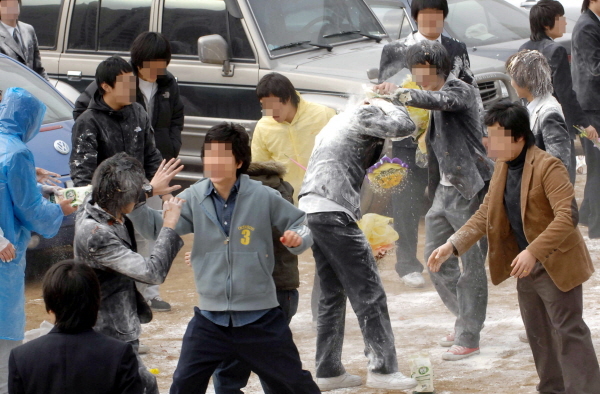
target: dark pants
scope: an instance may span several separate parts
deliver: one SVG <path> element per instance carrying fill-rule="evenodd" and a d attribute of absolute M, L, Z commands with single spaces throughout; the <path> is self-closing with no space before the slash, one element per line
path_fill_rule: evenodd
<path fill-rule="evenodd" d="M 318 378 L 336 377 L 345 373 L 341 358 L 345 326 L 346 302 L 348 298 L 357 317 L 365 344 L 365 354 L 369 360 L 369 370 L 377 373 L 388 374 L 398 370 L 394 340 L 385 293 L 371 249 L 363 233 L 352 218 L 344 212 L 323 212 L 308 214 L 308 225 L 312 233 L 314 241 L 312 248 L 321 284 L 322 295 L 320 299 L 317 334 L 316 373 Z"/>
<path fill-rule="evenodd" d="M 597 199 L 600 194 L 600 150 L 594 147 L 594 144 L 586 138 L 581 138 L 581 141 L 585 156 L 587 168 L 587 174 L 586 183 L 584 191 L 584 198 L 580 210 L 580 222 L 588 226 L 589 234 L 589 238 L 600 238 L 600 201 Z M 592 125 L 600 131 L 600 111 L 585 111 Z"/>
<path fill-rule="evenodd" d="M 593 346 L 589 328 L 582 319 L 583 305 L 581 285 L 567 292 L 563 292 L 558 289 L 542 265 L 538 261 L 529 276 L 518 280 L 517 285 L 519 304 L 540 381 L 538 391 L 545 394 L 600 394 L 600 370 Z"/>
<path fill-rule="evenodd" d="M 251 373 L 251 369 L 249 365 L 236 359 L 222 362 L 213 375 L 213 382 L 216 394 L 242 394 L 244 393 L 240 390 L 246 386 Z M 299 298 L 298 290 L 278 290 L 277 295 L 278 301 L 288 324 L 290 323 L 292 318 L 296 313 L 298 308 Z M 261 380 L 265 394 L 275 393 Z"/>
<path fill-rule="evenodd" d="M 575 185 L 576 179 L 576 168 L 577 166 L 574 139 L 572 139 L 571 142 L 571 151 L 570 162 L 570 166 L 568 169 L 569 177 L 571 181 L 572 184 Z"/>
<path fill-rule="evenodd" d="M 455 324 L 455 344 L 470 348 L 479 347 L 480 334 L 486 315 L 488 293 L 485 266 L 485 259 L 479 244 L 475 244 L 461 256 L 462 272 L 457 257 L 451 256 L 437 273 L 430 272 L 431 279 L 440 297 L 446 306 L 457 318 Z M 462 227 L 477 210 L 481 201 L 477 195 L 471 200 L 466 200 L 455 187 L 439 185 L 436 190 L 433 204 L 426 216 L 426 234 L 425 257 L 426 262 L 435 249 L 446 243 L 447 239 Z"/>
<path fill-rule="evenodd" d="M 238 359 L 248 365 L 275 393 L 290 394 L 302 393 L 317 394 L 321 392 L 309 372 L 302 369 L 302 363 L 284 314 L 281 308 L 273 308 L 256 322 L 240 327 L 224 327 L 213 323 L 202 315 L 198 308 L 194 308 L 195 312 L 183 338 L 182 348 L 178 365 L 173 376 L 170 394 L 205 393 L 211 376 L 217 367 L 225 360 Z"/>
<path fill-rule="evenodd" d="M 400 237 L 397 242 L 396 255 L 397 262 L 395 268 L 400 277 L 416 272 L 422 272 L 424 267 L 417 257 L 418 229 L 421 216 L 425 214 L 429 206 L 429 199 L 424 195 L 428 182 L 428 168 L 421 168 L 416 165 L 415 160 L 416 148 L 402 146 L 405 141 L 393 142 L 392 150 L 393 157 L 399 158 L 410 166 L 402 189 L 392 195 L 394 226 Z"/>
<path fill-rule="evenodd" d="M 156 377 L 151 373 L 149 371 L 144 364 L 139 354 L 139 339 L 134 341 L 128 342 L 132 345 L 138 362 L 139 372 L 142 381 L 145 389 L 144 392 L 146 394 L 159 394 L 158 386 L 157 384 Z"/>

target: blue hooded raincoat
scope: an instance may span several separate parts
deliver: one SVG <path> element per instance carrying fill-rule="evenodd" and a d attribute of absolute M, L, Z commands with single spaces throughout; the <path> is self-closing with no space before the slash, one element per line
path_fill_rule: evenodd
<path fill-rule="evenodd" d="M 33 230 L 46 238 L 54 237 L 60 228 L 64 216 L 59 205 L 51 203 L 43 198 L 37 185 L 33 155 L 25 144 L 37 135 L 46 111 L 46 106 L 26 90 L 19 88 L 10 88 L 5 92 L 0 109 L 0 227 L 4 232 L 4 236 L 16 247 L 16 259 L 7 263 L 0 262 L 0 339 L 11 340 L 23 340 L 25 325 L 24 298 L 24 278 L 26 250 Z"/>

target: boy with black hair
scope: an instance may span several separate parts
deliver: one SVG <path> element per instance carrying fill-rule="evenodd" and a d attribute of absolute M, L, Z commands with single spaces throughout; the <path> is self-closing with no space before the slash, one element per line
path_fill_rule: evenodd
<path fill-rule="evenodd" d="M 297 202 L 298 195 L 305 173 L 305 169 L 314 145 L 315 138 L 321 130 L 335 114 L 335 110 L 322 105 L 305 101 L 295 89 L 290 80 L 282 74 L 274 73 L 269 73 L 260 80 L 256 88 L 257 96 L 261 103 L 265 115 L 258 122 L 253 133 L 252 144 L 252 152 L 253 160 L 258 162 L 275 161 L 284 164 L 286 171 L 285 180 L 291 184 L 294 189 L 294 198 Z"/>
<path fill-rule="evenodd" d="M 582 4 L 582 12 L 572 32 L 572 51 L 571 74 L 573 81 L 573 88 L 576 93 L 579 102 L 590 124 L 600 130 L 600 112 L 598 105 L 600 99 L 600 0 L 584 0 Z M 585 155 L 587 170 L 587 175 L 583 201 L 580 208 L 580 223 L 588 226 L 588 237 L 593 238 L 600 238 L 600 204 L 597 198 L 600 193 L 600 152 L 592 141 L 582 138 L 581 142 Z"/>
<path fill-rule="evenodd" d="M 582 284 L 594 273 L 594 266 L 583 238 L 577 227 L 578 215 L 574 190 L 565 167 L 559 160 L 535 146 L 535 138 L 529 126 L 529 114 L 524 107 L 506 100 L 498 103 L 488 110 L 485 121 L 490 135 L 489 154 L 497 159 L 488 194 L 477 212 L 430 255 L 428 266 L 432 272 L 437 272 L 451 255 L 460 256 L 486 234 L 489 239 L 489 268 L 492 281 L 496 286 L 510 277 L 516 278 L 519 305 L 540 381 L 536 388 L 539 393 L 591 394 L 600 393 L 600 371 L 589 328 L 583 320 Z"/>
<path fill-rule="evenodd" d="M 310 232 L 305 225 L 306 215 L 284 199 L 275 191 L 249 179 L 246 173 L 251 161 L 249 137 L 242 125 L 223 123 L 210 129 L 206 135 L 202 153 L 206 177 L 179 194 L 185 201 L 176 230 L 179 234 L 197 233 L 192 249 L 191 260 L 200 299 L 183 339 L 182 350 L 171 388 L 171 394 L 205 393 L 212 373 L 223 361 L 238 359 L 246 363 L 275 393 L 320 393 L 309 372 L 302 370 L 301 360 L 285 317 L 278 304 L 272 273 L 274 265 L 272 228 L 276 227 L 283 235 L 279 240 L 291 253 L 300 254 L 312 244 Z M 154 239 L 157 235 L 156 230 L 163 220 L 161 213 L 142 205 L 129 215 L 135 225 L 146 238 Z"/>
<path fill-rule="evenodd" d="M 139 161 L 144 166 L 146 179 L 152 179 L 162 159 L 161 155 L 155 146 L 154 135 L 147 113 L 139 103 L 133 102 L 135 91 L 135 79 L 131 65 L 119 56 L 112 56 L 99 64 L 96 73 L 96 83 L 98 88 L 92 99 L 88 108 L 77 120 L 73 128 L 72 144 L 73 148 L 70 159 L 71 176 L 75 187 L 86 186 L 91 183 L 93 173 L 99 164 L 106 159 L 120 152 L 125 152 Z"/>
<path fill-rule="evenodd" d="M 411 171 L 407 174 L 403 190 L 393 195 L 392 200 L 394 212 L 394 226 L 400 237 L 396 251 L 397 262 L 395 268 L 405 285 L 412 287 L 423 287 L 425 282 L 422 273 L 424 268 L 417 257 L 418 227 L 421 216 L 426 213 L 430 203 L 424 195 L 427 184 L 427 174 L 426 163 L 422 169 L 416 162 L 417 142 L 414 138 L 406 138 L 392 143 L 392 155 L 402 160 L 409 165 Z M 451 70 L 455 77 L 477 88 L 474 75 L 470 69 L 470 63 L 466 45 L 456 39 L 443 35 L 444 21 L 449 12 L 447 0 L 414 0 L 411 4 L 411 13 L 418 26 L 418 31 L 410 34 L 403 42 L 399 40 L 388 44 L 384 47 L 381 57 L 379 73 L 379 84 L 373 89 L 388 92 L 394 91 L 397 85 L 385 82 L 406 67 L 406 52 L 410 46 L 423 41 L 438 41 L 446 49 L 451 59 Z M 483 117 L 483 105 L 477 93 L 481 113 Z"/>
<path fill-rule="evenodd" d="M 169 41 L 160 33 L 152 32 L 143 32 L 135 39 L 130 50 L 132 71 L 136 78 L 135 101 L 144 107 L 147 113 L 154 132 L 156 146 L 164 159 L 169 160 L 178 156 L 182 144 L 181 137 L 184 120 L 184 107 L 180 97 L 178 85 L 176 79 L 167 69 L 171 59 L 171 49 Z M 93 81 L 77 99 L 73 113 L 75 121 L 87 109 L 98 88 L 97 82 Z"/>
<path fill-rule="evenodd" d="M 578 100 L 573 88 L 570 65 L 566 49 L 553 40 L 561 37 L 565 32 L 567 22 L 564 16 L 565 12 L 561 2 L 552 0 L 541 0 L 532 7 L 529 15 L 531 34 L 530 40 L 521 46 L 519 50 L 537 50 L 545 56 L 551 69 L 551 74 L 553 90 L 552 94 L 558 101 L 562 107 L 567 129 L 570 135 L 571 151 L 568 168 L 572 183 L 575 183 L 576 167 L 576 159 L 574 141 L 578 133 L 574 126 L 578 126 L 585 129 L 588 138 L 597 140 L 598 136 L 595 128 L 591 125 Z"/>
<path fill-rule="evenodd" d="M 476 88 L 456 78 L 451 72 L 450 58 L 442 45 L 436 42 L 423 41 L 410 47 L 406 54 L 406 64 L 411 70 L 416 83 L 424 90 L 398 88 L 394 95 L 408 106 L 432 110 L 427 140 L 428 165 L 428 193 L 433 203 L 425 218 L 426 235 L 425 256 L 426 261 L 432 252 L 446 241 L 447 237 L 463 225 L 475 213 L 483 199 L 493 170 L 493 163 L 486 155 L 482 140 L 480 117 Z M 430 272 L 432 280 L 443 302 L 456 317 L 455 330 L 440 341 L 440 345 L 451 347 L 443 356 L 443 360 L 458 360 L 479 353 L 480 332 L 486 316 L 487 300 L 487 279 L 484 263 L 486 258 L 479 245 L 473 245 L 461 259 L 462 273 L 456 258 L 446 264 L 440 272 Z"/>
<path fill-rule="evenodd" d="M 571 150 L 573 144 L 568 132 L 563 115 L 562 107 L 552 94 L 551 69 L 545 57 L 538 51 L 523 50 L 507 58 L 506 65 L 507 72 L 511 79 L 511 84 L 519 96 L 528 102 L 527 109 L 530 115 L 530 126 L 535 138 L 535 144 L 541 149 L 560 159 L 570 173 L 574 173 Z"/>
<path fill-rule="evenodd" d="M 138 362 L 131 345 L 96 332 L 92 329 L 96 322 L 101 299 L 99 282 L 92 268 L 72 260 L 57 262 L 46 272 L 42 285 L 43 297 L 47 312 L 55 317 L 55 326 L 48 334 L 12 350 L 9 363 L 9 394 L 102 394 L 106 393 L 141 394 L 144 390 L 138 369 Z"/>
<path fill-rule="evenodd" d="M 348 374 L 341 361 L 347 300 L 349 299 L 358 320 L 365 344 L 365 355 L 368 360 L 367 386 L 371 388 L 392 389 L 411 389 L 418 383 L 399 372 L 393 332 L 388 311 L 386 296 L 371 247 L 356 222 L 360 219 L 360 191 L 368 168 L 376 163 L 381 156 L 386 138 L 405 137 L 414 131 L 415 126 L 404 108 L 381 99 L 373 99 L 341 113 L 333 118 L 317 137 L 300 194 L 300 208 L 308 214 L 308 225 L 314 236 L 314 244 L 312 248 L 322 292 L 319 302 L 316 365 L 317 385 L 323 391 L 362 385 L 361 376 Z"/>
<path fill-rule="evenodd" d="M 102 301 L 95 327 L 96 331 L 131 344 L 139 355 L 139 337 L 141 333 L 141 324 L 150 322 L 153 314 L 135 287 L 136 282 L 159 285 L 164 281 L 175 257 L 184 243 L 174 230 L 179 217 L 182 201 L 174 197 L 165 203 L 165 216 L 161 227 L 157 229 L 158 236 L 149 258 L 138 253 L 132 222 L 128 220 L 126 215 L 131 212 L 144 194 L 146 183 L 143 167 L 139 161 L 122 152 L 103 161 L 96 170 L 92 180 L 92 192 L 84 201 L 76 219 L 74 246 L 74 256 L 95 269 L 100 282 Z M 150 185 L 153 190 L 164 194 L 165 187 L 177 172 L 176 167 L 170 162 L 160 166 Z M 156 379 L 145 367 L 139 357 L 140 373 L 147 394 L 158 394 Z"/>

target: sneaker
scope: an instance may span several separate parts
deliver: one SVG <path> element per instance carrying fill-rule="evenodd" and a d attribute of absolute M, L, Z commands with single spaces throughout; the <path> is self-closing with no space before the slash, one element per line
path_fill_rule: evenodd
<path fill-rule="evenodd" d="M 423 276 L 420 272 L 414 272 L 401 277 L 401 278 L 405 285 L 409 287 L 416 288 L 420 288 L 424 287 L 425 283 Z"/>
<path fill-rule="evenodd" d="M 576 159 L 576 173 L 579 174 L 583 174 L 581 175 L 587 174 L 587 167 L 585 159 L 585 156 L 577 156 Z"/>
<path fill-rule="evenodd" d="M 463 359 L 480 353 L 480 348 L 467 348 L 462 346 L 454 345 L 446 352 L 442 355 L 442 359 L 448 361 L 454 361 Z"/>
<path fill-rule="evenodd" d="M 352 375 L 346 372 L 344 374 L 336 377 L 326 378 L 316 378 L 316 383 L 321 391 L 326 391 L 344 388 L 354 387 L 362 385 L 362 380 L 360 376 Z"/>
<path fill-rule="evenodd" d="M 367 380 L 366 386 L 370 388 L 380 389 L 397 390 L 406 390 L 411 389 L 417 386 L 417 382 L 414 378 L 407 377 L 400 372 L 397 372 L 389 374 L 381 374 L 368 371 Z"/>
<path fill-rule="evenodd" d="M 149 346 L 145 345 L 140 343 L 138 346 L 138 354 L 147 354 L 150 350 Z"/>
<path fill-rule="evenodd" d="M 163 312 L 170 311 L 171 309 L 171 305 L 158 296 L 148 301 L 148 303 L 153 311 L 159 312 Z"/>
<path fill-rule="evenodd" d="M 440 346 L 445 347 L 450 347 L 454 345 L 455 337 L 455 332 L 453 332 L 443 337 L 439 342 Z"/>
<path fill-rule="evenodd" d="M 519 332 L 518 337 L 521 342 L 525 343 L 529 343 L 529 341 L 527 335 L 525 331 L 521 331 L 523 332 Z"/>

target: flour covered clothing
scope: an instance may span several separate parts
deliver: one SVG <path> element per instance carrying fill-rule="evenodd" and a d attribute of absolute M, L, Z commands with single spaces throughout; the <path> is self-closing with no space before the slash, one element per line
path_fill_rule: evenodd
<path fill-rule="evenodd" d="M 23 339 L 25 330 L 24 289 L 25 255 L 32 231 L 50 239 L 58 233 L 63 219 L 63 213 L 59 205 L 51 203 L 43 197 L 37 185 L 33 153 L 25 145 L 38 134 L 47 107 L 26 90 L 19 88 L 10 88 L 5 91 L 0 110 L 0 226 L 4 233 L 4 237 L 16 248 L 16 258 L 10 262 L 0 264 L 0 339 L 18 341 Z"/>
<path fill-rule="evenodd" d="M 361 217 L 360 206 L 360 190 L 365 178 L 366 170 L 379 159 L 386 138 L 400 137 L 410 135 L 416 127 L 404 108 L 382 100 L 374 100 L 372 105 L 362 105 L 334 117 L 318 136 L 300 195 L 300 207 L 308 212 L 308 224 L 314 237 L 313 251 L 322 293 L 320 297 L 317 330 L 316 374 L 319 379 L 342 376 L 346 372 L 341 360 L 345 324 L 346 304 L 349 299 L 358 319 L 365 343 L 365 354 L 369 361 L 368 369 L 374 373 L 391 374 L 398 370 L 393 333 L 387 307 L 387 300 L 371 249 L 364 235 L 357 225 L 356 220 Z"/>
<path fill-rule="evenodd" d="M 183 245 L 183 241 L 175 231 L 169 228 L 162 228 L 150 257 L 146 259 L 137 253 L 132 223 L 126 218 L 122 224 L 93 202 L 90 195 L 85 201 L 77 216 L 74 246 L 75 257 L 93 268 L 98 276 L 101 287 L 101 304 L 95 329 L 104 334 L 128 342 L 137 340 L 141 332 L 140 313 L 145 311 L 139 309 L 139 294 L 135 286 L 136 281 L 151 284 L 160 284 L 164 281 L 174 259 Z"/>

